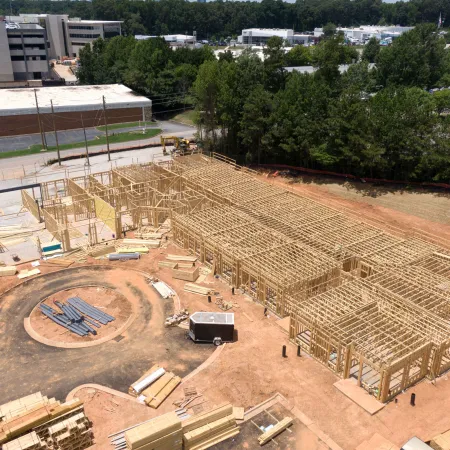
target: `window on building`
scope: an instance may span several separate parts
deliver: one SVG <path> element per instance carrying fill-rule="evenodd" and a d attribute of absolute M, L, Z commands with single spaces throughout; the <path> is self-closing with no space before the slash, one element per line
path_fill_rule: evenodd
<path fill-rule="evenodd" d="M 69 25 L 69 30 L 94 30 L 95 28 L 94 26 L 82 25 Z"/>
<path fill-rule="evenodd" d="M 72 34 L 72 32 L 69 36 L 72 38 L 82 38 L 91 39 L 95 39 L 100 37 L 100 34 L 96 33 L 97 34 Z"/>
<path fill-rule="evenodd" d="M 42 78 L 42 76 L 41 72 L 33 72 L 33 77 L 36 81 L 37 80 Z"/>
<path fill-rule="evenodd" d="M 12 50 L 23 50 L 23 46 L 20 44 L 9 44 L 9 49 Z"/>
<path fill-rule="evenodd" d="M 26 43 L 24 44 L 25 48 L 29 49 L 38 50 L 45 50 L 45 44 L 28 44 Z"/>
<path fill-rule="evenodd" d="M 43 39 L 44 37 L 44 35 L 42 34 L 23 34 L 23 36 L 25 39 L 28 38 L 38 38 Z"/>
<path fill-rule="evenodd" d="M 23 61 L 25 60 L 24 55 L 11 55 L 11 60 L 14 61 Z"/>

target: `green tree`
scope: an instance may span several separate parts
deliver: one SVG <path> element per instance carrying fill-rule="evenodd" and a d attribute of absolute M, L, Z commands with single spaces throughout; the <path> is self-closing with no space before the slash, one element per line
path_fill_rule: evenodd
<path fill-rule="evenodd" d="M 285 53 L 283 47 L 283 39 L 277 36 L 269 38 L 263 52 L 264 58 L 265 80 L 265 85 L 268 90 L 275 92 L 284 86 L 285 71 L 283 70 Z"/>
<path fill-rule="evenodd" d="M 336 33 L 337 28 L 336 25 L 330 22 L 329 22 L 323 27 L 323 31 L 325 38 L 328 38 L 333 37 Z"/>
<path fill-rule="evenodd" d="M 290 50 L 285 56 L 285 64 L 288 66 L 306 66 L 311 64 L 312 60 L 311 53 L 308 47 L 300 46 L 302 45 L 297 45 Z"/>
<path fill-rule="evenodd" d="M 377 38 L 376 37 L 372 37 L 367 43 L 364 48 L 363 51 L 362 55 L 362 59 L 370 63 L 374 63 L 380 51 L 380 45 Z"/>
<path fill-rule="evenodd" d="M 269 124 L 269 118 L 272 111 L 272 97 L 270 93 L 266 91 L 262 85 L 257 85 L 250 94 L 244 106 L 241 122 L 241 130 L 240 134 L 243 144 L 248 146 L 250 153 L 256 155 L 258 164 L 261 162 L 261 154 L 263 145 L 262 141 L 263 137 L 268 130 Z"/>

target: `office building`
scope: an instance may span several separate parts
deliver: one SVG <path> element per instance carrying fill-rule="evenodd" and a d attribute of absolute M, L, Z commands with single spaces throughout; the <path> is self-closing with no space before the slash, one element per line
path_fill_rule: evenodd
<path fill-rule="evenodd" d="M 49 77 L 49 60 L 46 29 L 37 24 L 10 24 L 4 21 L 0 21 L 0 82 L 7 82 L 29 80 L 37 80 Z"/>

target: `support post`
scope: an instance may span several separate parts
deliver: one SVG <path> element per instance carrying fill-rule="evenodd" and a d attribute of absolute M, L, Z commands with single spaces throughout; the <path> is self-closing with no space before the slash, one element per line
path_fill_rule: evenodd
<path fill-rule="evenodd" d="M 45 150 L 47 149 L 45 144 L 44 133 L 45 133 L 43 130 L 41 120 L 40 113 L 37 96 L 37 89 L 34 89 L 35 101 L 37 114 L 38 118 L 38 122 L 41 138 L 43 149 Z"/>
<path fill-rule="evenodd" d="M 55 136 L 55 138 L 57 150 L 58 163 L 60 167 L 61 166 L 60 151 L 58 138 L 56 126 L 55 122 L 54 113 L 53 101 L 51 99 L 51 109 L 52 113 L 53 125 Z"/>
<path fill-rule="evenodd" d="M 82 113 L 80 113 L 81 117 L 81 122 L 84 134 L 85 143 L 86 153 L 87 165 L 90 166 L 89 154 L 88 149 L 87 139 L 86 135 L 86 131 L 84 125 L 83 117 Z"/>
<path fill-rule="evenodd" d="M 283 345 L 282 350 L 282 357 L 285 358 L 287 357 L 286 350 L 286 345 Z"/>
<path fill-rule="evenodd" d="M 108 125 L 107 120 L 106 109 L 105 96 L 103 96 L 103 105 L 104 117 L 104 121 L 106 137 L 107 149 L 108 157 L 108 161 L 110 161 L 111 160 L 110 155 L 109 138 L 108 135 Z"/>

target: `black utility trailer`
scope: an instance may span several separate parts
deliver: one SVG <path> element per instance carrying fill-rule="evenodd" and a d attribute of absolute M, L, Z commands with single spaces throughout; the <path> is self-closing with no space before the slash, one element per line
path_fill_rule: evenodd
<path fill-rule="evenodd" d="M 196 312 L 190 316 L 189 335 L 192 340 L 196 342 L 212 342 L 216 345 L 219 345 L 224 342 L 232 342 L 234 339 L 234 313 L 202 312 Z"/>

